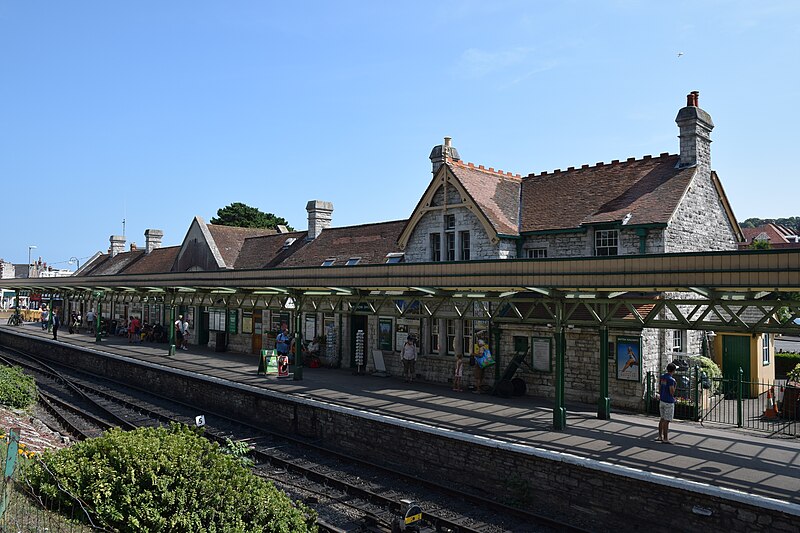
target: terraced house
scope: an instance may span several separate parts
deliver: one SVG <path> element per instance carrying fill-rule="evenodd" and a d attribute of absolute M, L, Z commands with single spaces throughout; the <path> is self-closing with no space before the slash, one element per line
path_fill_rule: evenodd
<path fill-rule="evenodd" d="M 711 116 L 698 105 L 698 92 L 692 92 L 678 113 L 679 153 L 620 160 L 521 175 L 463 161 L 448 137 L 430 152 L 433 178 L 406 220 L 332 228 L 333 204 L 316 200 L 308 202 L 308 231 L 259 230 L 214 226 L 195 217 L 180 247 L 160 248 L 161 232 L 148 229 L 146 249 L 121 252 L 115 236 L 108 254 L 99 254 L 78 273 L 82 275 L 146 272 L 307 267 L 357 268 L 366 264 L 410 262 L 431 264 L 482 260 L 557 261 L 564 258 L 736 250 L 743 237 L 716 173 L 711 168 Z M 477 295 L 469 312 L 450 302 L 433 318 L 339 308 L 324 308 L 302 314 L 304 339 L 320 338 L 323 364 L 350 366 L 362 355 L 368 370 L 372 367 L 374 351 L 380 350 L 389 372 L 400 374 L 399 350 L 408 337 L 416 338 L 421 355 L 416 368 L 424 379 L 443 383 L 451 379 L 454 354 L 469 354 L 477 340 L 484 339 L 499 354 L 527 353 L 529 367 L 522 373 L 529 395 L 551 395 L 553 390 L 552 331 L 545 325 L 493 323 L 491 311 Z M 720 359 L 726 341 L 696 331 L 643 329 L 609 332 L 608 342 L 614 343 L 610 390 L 616 405 L 635 407 L 642 399 L 644 373 L 661 369 L 677 355 L 707 352 Z M 192 342 L 252 353 L 271 347 L 282 322 L 295 324 L 291 302 L 264 301 L 238 308 L 235 301 L 211 301 L 183 308 L 193 327 Z M 567 333 L 566 366 L 566 399 L 593 402 L 598 394 L 600 343 L 599 331 L 574 328 Z M 147 321 L 165 320 L 163 307 L 132 302 L 103 311 L 112 319 L 135 313 Z M 760 378 L 771 369 L 758 366 L 762 353 L 772 350 L 769 336 L 752 339 L 738 346 L 752 363 L 748 368 Z M 499 366 L 488 374 L 485 384 L 491 386 L 509 360 L 501 358 Z"/>

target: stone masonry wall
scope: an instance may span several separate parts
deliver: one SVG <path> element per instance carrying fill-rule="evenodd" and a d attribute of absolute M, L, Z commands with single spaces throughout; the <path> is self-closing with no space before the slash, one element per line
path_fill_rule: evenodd
<path fill-rule="evenodd" d="M 736 250 L 737 246 L 734 233 L 728 221 L 723 207 L 709 174 L 705 172 L 703 167 L 699 167 L 697 172 L 665 231 L 665 253 L 700 251 Z"/>
<path fill-rule="evenodd" d="M 238 418 L 262 427 L 311 439 L 329 448 L 361 459 L 383 464 L 413 476 L 420 476 L 485 495 L 488 500 L 511 502 L 535 512 L 600 532 L 628 531 L 634 523 L 637 529 L 658 533 L 675 531 L 676 520 L 666 520 L 654 509 L 669 509 L 670 516 L 679 516 L 678 529 L 684 531 L 716 531 L 737 532 L 796 531 L 798 518 L 784 507 L 763 504 L 763 499 L 727 492 L 707 486 L 587 459 L 527 446 L 505 443 L 380 416 L 364 412 L 214 379 L 127 358 L 103 354 L 1 331 L 0 344 L 28 351 L 41 357 L 62 362 L 193 404 L 207 413 L 235 413 Z M 415 450 L 411 461 L 407 450 Z"/>

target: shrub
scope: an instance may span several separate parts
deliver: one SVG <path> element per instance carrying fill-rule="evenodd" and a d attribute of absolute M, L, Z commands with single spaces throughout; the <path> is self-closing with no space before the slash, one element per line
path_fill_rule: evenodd
<path fill-rule="evenodd" d="M 300 503 L 293 503 L 270 483 L 254 475 L 234 457 L 221 452 L 218 445 L 199 436 L 186 426 L 174 424 L 168 428 L 142 428 L 127 433 L 115 428 L 99 438 L 87 440 L 56 452 L 45 452 L 40 461 L 27 469 L 27 477 L 34 492 L 52 505 L 77 516 L 84 506 L 94 522 L 118 531 L 202 532 L 242 531 L 291 532 L 316 531 L 314 512 Z"/>
<path fill-rule="evenodd" d="M 800 382 L 800 363 L 798 363 L 792 370 L 787 373 L 787 380 L 789 381 Z"/>
<path fill-rule="evenodd" d="M 0 404 L 19 409 L 28 409 L 36 402 L 37 396 L 37 390 L 34 378 L 26 374 L 18 367 L 8 367 L 2 366 L 0 369 Z"/>

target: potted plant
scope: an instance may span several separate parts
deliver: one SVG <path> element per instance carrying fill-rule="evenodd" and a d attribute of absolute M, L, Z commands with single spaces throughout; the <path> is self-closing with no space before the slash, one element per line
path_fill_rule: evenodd
<path fill-rule="evenodd" d="M 797 403 L 800 402 L 800 363 L 787 373 L 787 382 L 784 388 L 782 411 L 785 418 L 795 420 L 800 419 L 800 405 Z"/>

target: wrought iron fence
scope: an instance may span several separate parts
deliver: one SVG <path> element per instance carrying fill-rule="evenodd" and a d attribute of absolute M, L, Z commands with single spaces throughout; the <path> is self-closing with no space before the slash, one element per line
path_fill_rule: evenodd
<path fill-rule="evenodd" d="M 695 366 L 683 371 L 677 371 L 673 374 L 677 382 L 675 418 L 697 421 L 703 424 L 713 424 L 762 431 L 770 435 L 799 436 L 798 427 L 800 423 L 800 388 L 787 384 L 785 380 L 776 380 L 771 382 L 743 381 L 743 370 L 739 368 L 738 379 L 705 378 L 699 366 Z M 645 409 L 648 414 L 659 415 L 657 376 L 649 371 L 646 378 L 646 394 Z"/>

